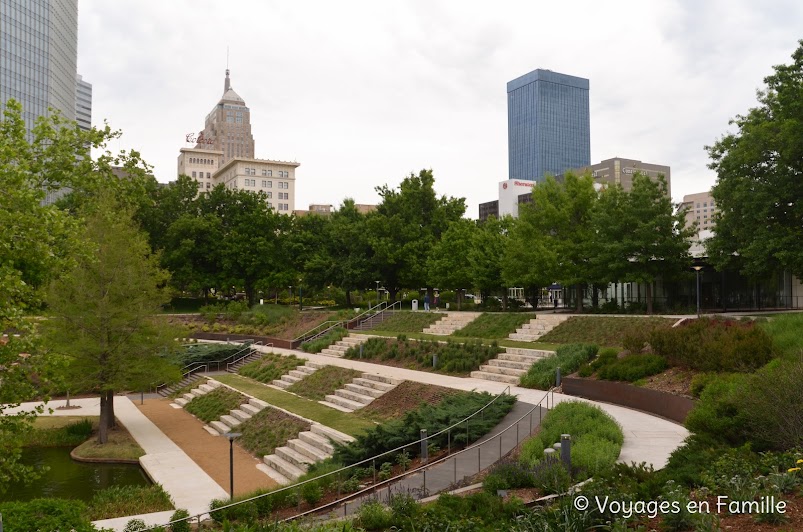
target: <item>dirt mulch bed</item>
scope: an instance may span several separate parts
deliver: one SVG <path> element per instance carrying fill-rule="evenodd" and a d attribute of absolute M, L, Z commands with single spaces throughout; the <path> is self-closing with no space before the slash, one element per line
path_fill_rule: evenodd
<path fill-rule="evenodd" d="M 642 387 L 672 394 L 693 398 L 690 391 L 692 380 L 699 373 L 678 368 L 670 368 L 659 374 L 644 378 Z"/>
<path fill-rule="evenodd" d="M 162 432 L 182 449 L 186 454 L 228 493 L 229 487 L 229 441 L 221 436 L 213 436 L 203 429 L 203 423 L 183 409 L 176 409 L 170 406 L 170 399 L 159 399 L 146 399 L 143 405 L 135 403 L 145 416 L 155 424 Z M 244 495 L 260 489 L 277 487 L 277 483 L 265 474 L 257 469 L 258 460 L 235 443 L 234 447 L 235 495 Z"/>
<path fill-rule="evenodd" d="M 407 412 L 414 410 L 423 402 L 432 405 L 437 404 L 448 396 L 461 392 L 459 390 L 409 381 L 404 381 L 396 387 L 356 412 L 361 416 L 374 420 L 388 420 L 401 417 Z"/>

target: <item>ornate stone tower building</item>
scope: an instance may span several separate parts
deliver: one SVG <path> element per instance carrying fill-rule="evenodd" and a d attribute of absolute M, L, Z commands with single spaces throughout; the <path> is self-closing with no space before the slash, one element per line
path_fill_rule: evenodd
<path fill-rule="evenodd" d="M 254 158 L 254 139 L 251 131 L 250 112 L 244 101 L 231 87 L 229 70 L 227 68 L 225 77 L 223 97 L 206 117 L 204 130 L 199 134 L 195 148 L 219 151 L 223 153 L 220 166 L 232 159 L 237 158 L 250 159 Z"/>

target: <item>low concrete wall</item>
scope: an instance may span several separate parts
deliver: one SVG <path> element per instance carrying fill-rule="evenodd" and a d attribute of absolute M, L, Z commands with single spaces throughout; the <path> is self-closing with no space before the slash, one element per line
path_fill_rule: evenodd
<path fill-rule="evenodd" d="M 190 336 L 190 338 L 205 340 L 230 341 L 235 342 L 241 342 L 246 340 L 261 341 L 264 345 L 271 344 L 275 347 L 287 349 L 294 349 L 298 347 L 298 343 L 291 340 L 280 339 L 264 336 L 236 334 L 200 332 L 193 332 Z"/>
<path fill-rule="evenodd" d="M 624 383 L 609 381 L 568 377 L 564 377 L 562 381 L 562 389 L 565 394 L 619 405 L 647 412 L 678 422 L 683 423 L 695 403 L 692 399 L 668 393 L 639 387 Z"/>

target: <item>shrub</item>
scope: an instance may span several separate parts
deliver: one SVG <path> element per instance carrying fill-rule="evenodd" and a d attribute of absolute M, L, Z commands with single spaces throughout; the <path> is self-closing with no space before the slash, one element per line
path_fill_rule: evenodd
<path fill-rule="evenodd" d="M 657 355 L 637 354 L 618 359 L 602 367 L 598 372 L 598 378 L 606 380 L 634 382 L 642 378 L 660 373 L 666 369 L 666 362 L 664 358 Z"/>
<path fill-rule="evenodd" d="M 675 328 L 652 331 L 649 335 L 649 342 L 655 354 L 663 356 L 670 365 L 703 371 L 749 372 L 762 366 L 771 360 L 776 354 L 771 339 L 765 331 L 751 322 L 742 322 L 730 320 L 701 318 L 687 321 Z"/>
<path fill-rule="evenodd" d="M 0 503 L 0 514 L 2 518 L 5 532 L 28 532 L 38 530 L 74 530 L 78 532 L 92 532 L 96 530 L 86 516 L 87 508 L 83 502 L 77 500 L 55 499 L 35 499 L 27 502 L 8 502 Z"/>
<path fill-rule="evenodd" d="M 593 434 L 587 434 L 577 439 L 576 443 L 572 444 L 571 451 L 572 467 L 582 469 L 587 476 L 594 476 L 614 465 L 619 455 L 621 445 Z"/>
<path fill-rule="evenodd" d="M 690 392 L 694 398 L 699 398 L 705 388 L 709 384 L 716 378 L 717 374 L 713 373 L 701 373 L 694 375 L 690 384 Z"/>
<path fill-rule="evenodd" d="M 615 362 L 618 358 L 619 351 L 614 348 L 602 348 L 598 353 L 595 359 L 590 363 L 590 367 L 595 371 L 597 371 L 601 368 L 611 363 Z"/>
<path fill-rule="evenodd" d="M 144 521 L 144 520 L 137 518 L 133 518 L 128 521 L 124 529 L 124 532 L 138 532 L 146 530 L 148 527 Z"/>
<path fill-rule="evenodd" d="M 363 374 L 358 371 L 346 368 L 342 368 L 337 366 L 325 366 L 287 388 L 288 391 L 313 400 L 324 400 L 327 395 L 332 394 L 338 389 L 343 388 L 345 384 L 349 383 L 355 378 L 359 377 Z"/>
<path fill-rule="evenodd" d="M 677 448 L 671 453 L 664 472 L 666 476 L 688 487 L 703 486 L 702 474 L 721 454 L 725 448 L 722 442 L 706 434 L 693 434 L 685 439 L 683 445 Z"/>
<path fill-rule="evenodd" d="M 313 482 L 305 484 L 301 487 L 301 496 L 306 503 L 313 505 L 320 501 L 323 497 L 323 490 L 320 486 Z"/>
<path fill-rule="evenodd" d="M 713 379 L 704 389 L 694 407 L 686 418 L 685 425 L 692 432 L 707 435 L 719 441 L 737 445 L 745 442 L 745 416 L 743 402 L 746 392 L 747 376 L 734 374 L 719 376 Z"/>
<path fill-rule="evenodd" d="M 190 525 L 189 520 L 185 520 L 177 523 L 172 524 L 170 528 L 171 532 L 190 532 L 191 528 Z M 180 519 L 189 518 L 189 512 L 184 509 L 177 509 L 173 514 L 170 519 L 170 521 L 175 521 Z"/>
<path fill-rule="evenodd" d="M 596 355 L 598 349 L 596 345 L 590 344 L 568 344 L 558 348 L 555 355 L 540 360 L 531 366 L 527 373 L 521 377 L 520 386 L 546 390 L 555 384 L 556 369 L 560 366 L 562 375 L 568 375 L 577 371 L 581 364 L 588 361 Z"/>
<path fill-rule="evenodd" d="M 518 462 L 502 462 L 495 465 L 483 481 L 483 489 L 490 494 L 496 494 L 498 490 L 535 487 L 535 479 L 531 471 Z"/>
<path fill-rule="evenodd" d="M 549 457 L 537 463 L 532 469 L 532 473 L 534 485 L 542 490 L 545 494 L 557 494 L 566 492 L 571 484 L 571 477 L 564 464 L 557 457 Z"/>
<path fill-rule="evenodd" d="M 381 503 L 377 501 L 368 501 L 360 506 L 358 514 L 359 524 L 367 530 L 385 530 L 391 527 L 394 519 L 391 511 Z"/>

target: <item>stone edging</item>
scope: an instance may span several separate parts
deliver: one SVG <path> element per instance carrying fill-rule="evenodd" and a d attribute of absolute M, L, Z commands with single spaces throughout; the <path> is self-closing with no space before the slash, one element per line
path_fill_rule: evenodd
<path fill-rule="evenodd" d="M 70 458 L 78 462 L 87 463 L 98 463 L 117 464 L 140 465 L 139 459 L 112 459 L 92 457 L 82 457 L 75 454 L 75 448 L 70 453 Z"/>

